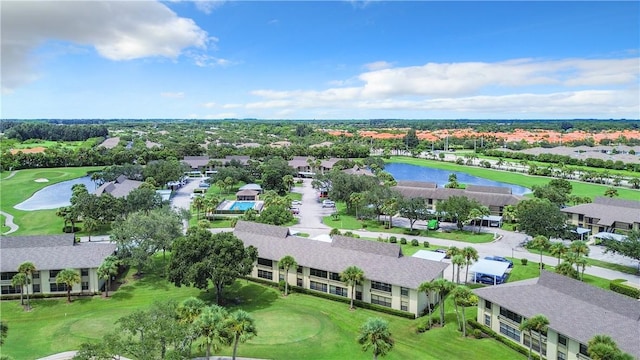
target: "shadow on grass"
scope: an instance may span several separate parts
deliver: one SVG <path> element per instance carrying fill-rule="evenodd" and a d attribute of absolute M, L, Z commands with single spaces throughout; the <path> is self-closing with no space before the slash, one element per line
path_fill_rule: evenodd
<path fill-rule="evenodd" d="M 223 289 L 223 306 L 232 310 L 237 308 L 241 308 L 249 312 L 270 307 L 275 300 L 280 296 L 277 290 L 245 280 L 238 280 Z M 216 304 L 216 293 L 215 288 L 211 287 L 204 291 L 197 297 L 209 304 Z"/>

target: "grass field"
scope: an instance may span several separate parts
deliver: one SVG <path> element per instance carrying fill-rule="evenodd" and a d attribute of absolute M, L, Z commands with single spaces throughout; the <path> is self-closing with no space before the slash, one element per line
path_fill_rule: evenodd
<path fill-rule="evenodd" d="M 448 300 L 445 308 L 447 325 L 443 328 L 436 328 L 421 334 L 416 333 L 416 328 L 424 319 L 410 320 L 363 309 L 349 310 L 347 304 L 295 293 L 285 298 L 275 289 L 242 280 L 225 289 L 226 298 L 238 299 L 240 304 L 229 308 L 241 308 L 251 313 L 256 320 L 258 336 L 246 343 L 239 346 L 238 355 L 244 357 L 254 357 L 276 359 L 371 359 L 371 353 L 363 353 L 355 341 L 359 326 L 369 317 L 380 317 L 389 321 L 392 334 L 396 342 L 394 349 L 386 358 L 391 359 L 522 359 L 526 358 L 492 339 L 481 339 L 463 338 L 456 328 L 452 304 Z M 9 332 L 1 353 L 12 356 L 16 360 L 37 358 L 54 353 L 76 349 L 80 343 L 99 339 L 105 333 L 113 329 L 115 320 L 138 309 L 144 309 L 158 299 L 179 301 L 189 296 L 197 296 L 209 303 L 214 301 L 215 293 L 185 287 L 177 288 L 151 273 L 140 280 L 133 280 L 130 271 L 126 283 L 106 299 L 99 296 L 77 299 L 68 305 L 64 298 L 33 301 L 33 312 L 23 312 L 18 301 L 3 301 L 2 316 L 9 326 Z M 474 318 L 476 313 L 472 307 L 466 310 L 467 318 Z M 232 350 L 223 347 L 222 354 L 229 355 Z"/>
<path fill-rule="evenodd" d="M 512 258 L 508 258 L 514 262 L 514 266 L 508 278 L 507 282 L 511 282 L 533 278 L 538 277 L 540 272 L 539 269 L 539 263 L 537 262 L 528 261 L 527 265 L 522 265 L 520 259 Z M 610 280 L 586 274 L 584 276 L 584 282 L 609 291 Z M 545 270 L 554 271 L 555 267 L 551 266 L 545 265 Z"/>
<path fill-rule="evenodd" d="M 11 178 L 5 179 L 10 174 L 4 171 L 1 176 L 3 179 L 0 183 L 0 194 L 2 194 L 0 202 L 0 210 L 14 215 L 14 221 L 20 228 L 13 235 L 29 235 L 56 234 L 60 233 L 63 226 L 63 220 L 55 215 L 56 210 L 23 211 L 14 209 L 13 206 L 25 200 L 37 191 L 49 185 L 64 181 L 73 179 L 87 175 L 87 172 L 101 169 L 103 167 L 81 167 L 77 168 L 64 168 L 34 169 L 20 170 Z M 42 183 L 33 181 L 40 178 L 46 178 L 50 182 Z"/>
<path fill-rule="evenodd" d="M 530 188 L 534 185 L 546 185 L 552 178 L 522 174 L 506 171 L 459 165 L 453 163 L 431 160 L 402 157 L 391 157 L 390 162 L 401 163 L 461 172 L 491 180 L 522 186 Z M 591 198 L 599 196 L 604 196 L 604 192 L 610 186 L 587 183 L 576 181 L 570 181 L 573 187 L 572 194 L 584 197 L 587 196 Z M 635 190 L 623 188 L 616 188 L 618 191 L 618 198 L 624 199 L 637 200 L 640 196 L 640 190 Z"/>

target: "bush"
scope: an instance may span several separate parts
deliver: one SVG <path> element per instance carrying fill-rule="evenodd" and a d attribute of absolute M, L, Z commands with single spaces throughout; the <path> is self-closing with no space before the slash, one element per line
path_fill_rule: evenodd
<path fill-rule="evenodd" d="M 340 235 L 341 234 L 339 229 L 335 228 L 333 228 L 330 232 L 330 236 L 336 235 Z"/>
<path fill-rule="evenodd" d="M 429 326 L 428 321 L 427 323 L 421 324 L 419 324 L 416 328 L 416 332 L 419 333 L 423 333 L 430 329 Z"/>
<path fill-rule="evenodd" d="M 618 280 L 614 280 L 610 282 L 610 286 L 609 287 L 612 291 L 631 297 L 635 299 L 640 299 L 640 289 L 635 288 L 627 285 L 621 284 L 626 280 L 620 279 Z"/>
<path fill-rule="evenodd" d="M 483 337 L 483 334 L 481 330 L 479 329 L 474 329 L 472 333 L 472 334 L 475 338 L 479 339 Z"/>
<path fill-rule="evenodd" d="M 407 243 L 407 239 L 403 237 L 403 238 L 400 239 L 400 243 L 403 245 L 406 245 Z"/>
<path fill-rule="evenodd" d="M 404 234 L 409 235 L 416 236 L 420 235 L 420 230 L 416 229 L 410 230 L 412 229 L 404 229 L 403 232 Z"/>
<path fill-rule="evenodd" d="M 368 226 L 368 224 L 364 223 L 362 225 L 363 230 L 364 228 L 365 230 Z"/>
<path fill-rule="evenodd" d="M 525 266 L 528 264 L 528 259 L 524 258 L 521 259 L 521 264 Z"/>
<path fill-rule="evenodd" d="M 395 236 L 391 236 L 390 238 L 389 236 L 389 242 L 392 243 L 397 243 L 397 238 Z"/>
<path fill-rule="evenodd" d="M 411 245 L 414 246 L 419 246 L 419 241 L 417 239 L 413 239 L 411 242 Z"/>
<path fill-rule="evenodd" d="M 528 348 L 524 347 L 497 333 L 488 327 L 483 325 L 472 319 L 468 319 L 467 323 L 471 328 L 480 330 L 483 333 L 489 336 L 506 345 L 512 349 L 526 356 L 528 355 Z M 540 360 L 540 357 L 537 355 L 532 353 L 531 358 L 535 360 Z M 475 329 L 473 333 L 475 336 Z"/>
<path fill-rule="evenodd" d="M 430 243 L 428 241 L 424 241 L 423 244 L 423 245 L 425 248 L 429 248 L 430 247 Z"/>
<path fill-rule="evenodd" d="M 278 283 L 278 289 L 282 292 L 286 291 L 285 290 L 286 282 L 284 280 L 280 280 Z"/>

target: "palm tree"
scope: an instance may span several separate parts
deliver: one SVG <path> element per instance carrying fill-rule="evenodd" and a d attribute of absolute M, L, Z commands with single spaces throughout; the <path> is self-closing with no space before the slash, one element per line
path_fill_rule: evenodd
<path fill-rule="evenodd" d="M 606 189 L 604 193 L 604 196 L 613 198 L 618 196 L 618 192 L 616 188 L 612 187 L 610 187 Z"/>
<path fill-rule="evenodd" d="M 439 278 L 433 281 L 434 290 L 438 292 L 440 313 L 440 327 L 444 326 L 444 302 L 446 294 L 450 291 L 455 287 L 454 283 L 447 280 L 443 278 Z"/>
<path fill-rule="evenodd" d="M 196 336 L 204 338 L 204 346 L 207 360 L 210 358 L 212 346 L 215 352 L 219 349 L 219 344 L 229 345 L 231 341 L 230 337 L 226 336 L 226 328 L 224 328 L 225 320 L 228 315 L 225 309 L 217 305 L 211 305 L 213 306 L 203 307 L 200 313 L 193 322 L 193 326 Z M 234 359 L 235 357 L 235 348 L 234 350 Z"/>
<path fill-rule="evenodd" d="M 480 209 L 478 208 L 474 208 L 470 210 L 469 214 L 469 218 L 473 220 L 478 226 L 478 231 L 477 231 L 479 234 L 480 225 L 478 225 L 482 221 L 482 216 L 483 216 Z"/>
<path fill-rule="evenodd" d="M 478 251 L 474 248 L 469 246 L 462 249 L 462 256 L 464 256 L 465 260 L 466 269 L 465 278 L 465 283 L 469 282 L 468 281 L 468 274 L 469 266 L 479 259 Z"/>
<path fill-rule="evenodd" d="M 573 268 L 573 264 L 568 260 L 564 261 L 555 268 L 555 272 L 562 275 L 573 278 L 577 279 L 578 275 L 576 270 Z M 567 258 L 569 254 L 568 253 Z"/>
<path fill-rule="evenodd" d="M 380 356 L 384 356 L 392 350 L 394 344 L 394 340 L 390 334 L 388 322 L 380 318 L 368 318 L 365 323 L 361 326 L 359 335 L 357 341 L 362 347 L 363 351 L 368 351 L 370 347 L 373 352 L 373 359 L 376 360 Z"/>
<path fill-rule="evenodd" d="M 197 215 L 197 218 L 199 221 L 200 217 L 200 210 L 204 207 L 205 201 L 205 199 L 201 196 L 196 196 L 193 200 L 193 206 L 195 207 Z"/>
<path fill-rule="evenodd" d="M 469 306 L 473 306 L 477 304 L 477 297 L 471 290 L 471 289 L 465 286 L 456 286 L 452 291 L 453 298 L 456 311 L 456 315 L 458 319 L 458 325 L 462 327 L 463 337 L 466 337 L 466 319 L 465 308 Z M 458 312 L 457 307 L 460 306 L 462 310 L 461 318 L 458 316 Z"/>
<path fill-rule="evenodd" d="M 57 275 L 55 280 L 57 284 L 65 284 L 67 291 L 67 300 L 69 303 L 71 302 L 70 293 L 72 289 L 73 285 L 81 282 L 81 278 L 79 273 L 73 269 L 65 269 L 60 271 Z"/>
<path fill-rule="evenodd" d="M 341 281 L 346 283 L 351 289 L 350 309 L 354 309 L 353 303 L 354 303 L 355 292 L 355 288 L 357 284 L 361 283 L 365 279 L 363 270 L 356 266 L 348 266 L 340 275 Z"/>
<path fill-rule="evenodd" d="M 503 209 L 502 215 L 507 222 L 513 223 L 517 218 L 517 211 L 515 206 L 511 205 L 506 205 Z"/>
<path fill-rule="evenodd" d="M 544 250 L 546 250 L 550 245 L 548 238 L 542 235 L 539 235 L 532 239 L 531 246 L 539 250 L 540 258 L 539 268 L 541 273 L 543 266 L 542 254 Z"/>
<path fill-rule="evenodd" d="M 427 298 L 428 319 L 429 328 L 431 328 L 432 324 L 431 318 L 432 310 L 432 306 L 431 295 L 432 291 L 436 290 L 436 289 L 433 282 L 426 281 L 426 282 L 421 283 L 417 289 L 418 291 L 423 292 L 424 292 Z"/>
<path fill-rule="evenodd" d="M 622 352 L 618 347 L 614 340 L 610 336 L 606 335 L 596 335 L 588 341 L 587 351 L 589 356 L 592 360 L 619 360 L 634 359 L 634 357 Z"/>
<path fill-rule="evenodd" d="M 460 284 L 460 276 L 461 266 L 465 265 L 466 261 L 463 255 L 459 254 L 460 255 L 455 255 L 451 260 L 452 264 L 454 265 L 454 269 L 457 268 L 457 270 L 456 283 Z"/>
<path fill-rule="evenodd" d="M 183 300 L 178 306 L 177 311 L 176 309 L 178 318 L 181 322 L 188 323 L 193 323 L 203 311 L 206 306 L 205 302 L 198 298 L 192 296 Z"/>
<path fill-rule="evenodd" d="M 257 332 L 254 320 L 249 313 L 243 310 L 236 310 L 224 321 L 224 331 L 228 336 L 227 340 L 233 343 L 233 352 L 232 359 L 235 360 L 236 358 L 238 344 L 241 342 L 243 343 L 257 335 Z"/>
<path fill-rule="evenodd" d="M 532 322 L 532 327 L 534 331 L 538 333 L 538 338 L 539 352 L 542 358 L 542 333 L 546 333 L 549 323 L 549 321 L 544 315 L 540 314 L 532 317 L 529 321 Z M 534 340 L 530 338 L 530 343 Z"/>
<path fill-rule="evenodd" d="M 279 267 L 280 268 L 285 270 L 285 291 L 284 296 L 288 296 L 288 273 L 289 269 L 297 267 L 297 263 L 293 257 L 289 255 L 287 255 L 280 259 L 278 263 Z"/>
<path fill-rule="evenodd" d="M 460 254 L 461 253 L 461 249 L 456 247 L 457 246 L 450 246 L 446 251 L 446 258 L 451 258 L 451 259 L 455 256 Z M 455 267 L 454 265 L 452 272 L 452 277 L 451 281 L 455 281 Z"/>
<path fill-rule="evenodd" d="M 362 193 L 356 192 L 357 193 L 352 193 L 349 198 L 349 201 L 354 208 L 355 210 L 356 220 L 358 220 L 359 219 L 358 214 L 358 209 L 362 203 L 364 199 L 364 195 Z"/>
<path fill-rule="evenodd" d="M 586 242 L 579 240 L 575 241 L 573 241 L 570 246 L 570 251 L 575 253 L 581 256 L 588 256 L 590 251 L 590 250 Z"/>
<path fill-rule="evenodd" d="M 580 274 L 580 280 L 584 282 L 584 273 L 585 271 L 587 266 L 589 266 L 587 259 L 583 257 L 578 257 L 575 261 L 576 269 Z"/>
<path fill-rule="evenodd" d="M 529 319 L 524 320 L 520 325 L 520 331 L 524 331 L 528 332 L 529 336 L 529 348 L 528 359 L 531 359 L 532 346 L 533 340 L 533 331 L 537 332 L 538 336 L 539 351 L 542 356 L 542 333 L 547 331 L 547 328 L 549 324 L 549 321 L 544 315 L 538 314 Z"/>
<path fill-rule="evenodd" d="M 24 306 L 24 301 L 23 296 L 25 287 L 28 285 L 28 278 L 26 274 L 18 272 L 13 277 L 12 276 L 11 283 L 14 288 L 20 288 L 20 295 L 21 305 Z"/>
<path fill-rule="evenodd" d="M 27 285 L 26 289 L 27 305 L 27 309 L 30 309 L 30 305 L 29 292 L 28 284 L 32 283 L 33 275 L 33 274 L 36 270 L 36 269 L 35 265 L 31 262 L 30 261 L 26 261 L 26 262 L 21 263 L 18 268 L 18 272 L 23 273 L 27 276 Z"/>
<path fill-rule="evenodd" d="M 553 242 L 550 247 L 549 250 L 551 254 L 552 255 L 557 257 L 558 261 L 558 266 L 560 263 L 560 261 L 563 256 L 567 253 L 568 249 L 562 242 Z"/>
<path fill-rule="evenodd" d="M 97 270 L 97 274 L 99 278 L 107 280 L 107 282 L 105 285 L 105 297 L 108 297 L 108 292 L 111 286 L 111 280 L 112 276 L 118 275 L 118 271 L 120 262 L 120 260 L 116 257 L 112 255 L 107 257 L 103 261 L 103 263 L 99 266 Z"/>
<path fill-rule="evenodd" d="M 284 186 L 289 190 L 287 191 L 291 191 L 291 188 L 294 186 L 295 182 L 295 181 L 292 175 L 288 174 L 284 176 L 283 177 L 283 182 Z"/>

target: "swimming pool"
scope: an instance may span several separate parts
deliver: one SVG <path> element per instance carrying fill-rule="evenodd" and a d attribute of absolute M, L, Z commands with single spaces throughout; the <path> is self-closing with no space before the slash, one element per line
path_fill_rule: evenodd
<path fill-rule="evenodd" d="M 245 211 L 254 208 L 256 202 L 252 201 L 235 201 L 228 210 Z"/>

